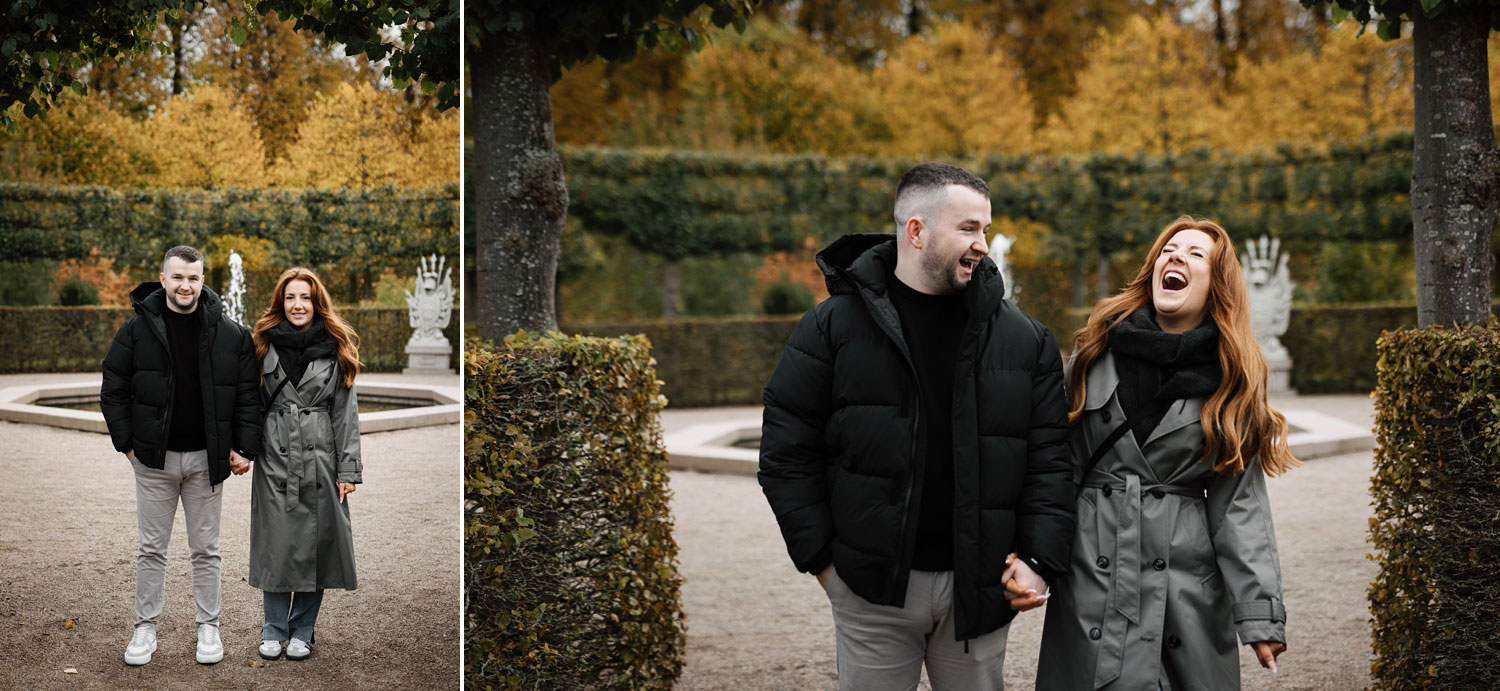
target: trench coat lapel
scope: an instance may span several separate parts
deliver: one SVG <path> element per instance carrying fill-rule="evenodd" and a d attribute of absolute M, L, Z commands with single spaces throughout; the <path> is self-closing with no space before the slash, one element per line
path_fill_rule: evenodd
<path fill-rule="evenodd" d="M 334 358 L 320 358 L 309 363 L 300 382 L 295 383 L 300 392 L 314 393 L 325 377 L 328 370 L 333 366 Z M 310 384 L 316 385 L 309 389 L 303 389 Z M 303 396 L 304 400 L 310 397 Z"/>
<path fill-rule="evenodd" d="M 1148 437 L 1145 445 L 1149 446 L 1162 437 L 1199 421 L 1204 399 L 1198 396 L 1197 398 L 1183 399 L 1176 401 L 1164 416 L 1160 422 Z"/>

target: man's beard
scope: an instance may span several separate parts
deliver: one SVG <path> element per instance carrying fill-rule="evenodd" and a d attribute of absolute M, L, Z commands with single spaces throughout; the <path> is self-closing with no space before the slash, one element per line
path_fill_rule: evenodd
<path fill-rule="evenodd" d="M 922 262 L 924 270 L 932 284 L 942 290 L 944 295 L 962 292 L 967 286 L 967 282 L 960 280 L 958 276 L 959 266 L 959 261 L 964 255 L 959 255 L 950 260 L 943 260 L 930 255 L 924 256 Z"/>
<path fill-rule="evenodd" d="M 187 305 L 182 304 L 179 297 L 176 293 L 171 293 L 168 299 L 172 301 L 174 307 L 184 312 L 192 312 L 196 307 L 199 298 L 196 294 L 190 297 Z"/>

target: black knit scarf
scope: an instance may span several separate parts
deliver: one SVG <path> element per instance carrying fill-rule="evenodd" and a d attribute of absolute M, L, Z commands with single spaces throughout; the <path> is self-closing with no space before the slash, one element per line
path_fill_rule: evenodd
<path fill-rule="evenodd" d="M 324 321 L 319 317 L 315 317 L 313 322 L 304 330 L 296 330 L 289 321 L 283 321 L 266 332 L 270 341 L 275 347 L 279 357 L 281 366 L 288 376 L 292 385 L 296 386 L 301 380 L 309 363 L 320 358 L 334 356 L 337 351 L 337 343 L 328 332 Z"/>
<path fill-rule="evenodd" d="M 1219 329 L 1210 316 L 1199 327 L 1180 334 L 1164 333 L 1155 322 L 1151 307 L 1141 307 L 1114 326 L 1108 334 L 1109 348 L 1113 352 L 1120 381 L 1118 391 L 1122 408 L 1128 420 L 1155 400 L 1167 401 L 1208 396 L 1218 389 L 1221 379 L 1218 357 Z M 1134 428 L 1133 432 L 1138 442 L 1144 444 L 1165 413 L 1166 408 L 1159 408 L 1157 413 Z"/>

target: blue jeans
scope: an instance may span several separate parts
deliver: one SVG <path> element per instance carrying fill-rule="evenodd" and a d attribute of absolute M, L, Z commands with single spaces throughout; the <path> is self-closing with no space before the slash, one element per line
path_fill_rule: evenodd
<path fill-rule="evenodd" d="M 323 590 L 312 592 L 263 592 L 263 601 L 265 622 L 263 626 L 262 640 L 282 641 L 297 638 L 309 644 L 313 643 L 314 628 L 323 596 Z"/>

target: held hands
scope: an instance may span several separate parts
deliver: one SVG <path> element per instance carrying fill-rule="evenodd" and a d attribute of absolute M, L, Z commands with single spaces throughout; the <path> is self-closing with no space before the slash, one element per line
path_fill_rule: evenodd
<path fill-rule="evenodd" d="M 229 461 L 231 472 L 235 475 L 241 475 L 250 470 L 251 466 L 250 461 L 231 449 Z"/>
<path fill-rule="evenodd" d="M 1018 558 L 1014 552 L 1006 557 L 1007 567 L 1002 577 L 1005 585 L 1005 596 L 1012 608 L 1018 611 L 1026 611 L 1043 605 L 1050 596 L 1049 587 L 1043 578 L 1034 572 L 1026 562 Z"/>
<path fill-rule="evenodd" d="M 339 500 L 342 502 L 348 494 L 350 494 L 356 491 L 356 484 L 345 482 L 339 482 L 337 485 L 339 492 Z"/>
<path fill-rule="evenodd" d="M 1276 662 L 1276 657 L 1287 649 L 1284 643 L 1268 641 L 1257 641 L 1249 644 L 1256 655 L 1261 665 L 1274 673 L 1277 671 Z"/>
<path fill-rule="evenodd" d="M 815 576 L 821 586 L 826 592 L 829 581 L 833 572 L 833 567 L 831 564 Z"/>

